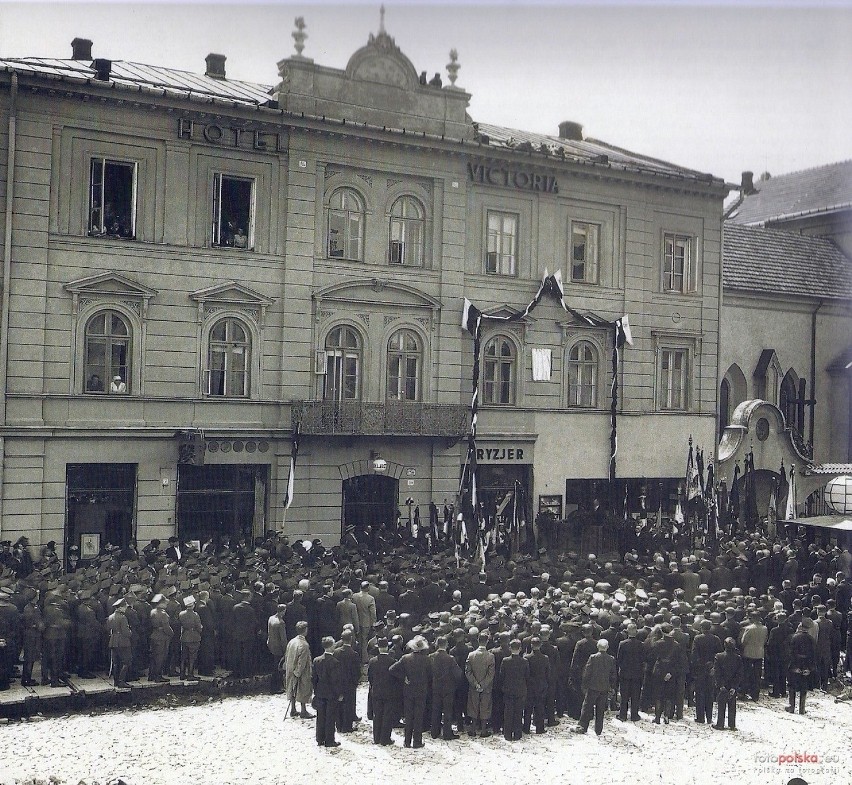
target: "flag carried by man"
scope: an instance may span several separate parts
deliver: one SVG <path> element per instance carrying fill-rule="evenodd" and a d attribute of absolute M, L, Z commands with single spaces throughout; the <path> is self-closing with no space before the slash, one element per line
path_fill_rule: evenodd
<path fill-rule="evenodd" d="M 701 487 L 699 473 L 696 467 L 694 458 L 692 437 L 690 435 L 689 440 L 688 457 L 686 471 L 686 497 L 687 503 L 701 495 Z"/>
<path fill-rule="evenodd" d="M 301 434 L 298 421 L 294 426 L 291 443 L 291 453 L 289 474 L 286 495 L 284 501 L 284 509 L 286 510 L 291 506 L 294 494 L 295 467 L 299 448 Z"/>

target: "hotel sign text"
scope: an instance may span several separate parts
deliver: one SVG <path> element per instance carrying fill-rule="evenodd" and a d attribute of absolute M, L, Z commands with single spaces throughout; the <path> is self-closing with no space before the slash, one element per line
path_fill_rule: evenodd
<path fill-rule="evenodd" d="M 515 170 L 497 166 L 490 166 L 483 164 L 476 164 L 468 162 L 467 167 L 471 182 L 554 194 L 559 193 L 558 183 L 555 177 L 544 175 L 523 170 Z"/>
<path fill-rule="evenodd" d="M 286 141 L 280 134 L 249 128 L 219 125 L 214 123 L 203 123 L 185 118 L 178 118 L 178 138 L 194 141 L 203 141 L 213 145 L 242 149 L 250 149 L 266 152 L 280 152 L 285 150 Z"/>

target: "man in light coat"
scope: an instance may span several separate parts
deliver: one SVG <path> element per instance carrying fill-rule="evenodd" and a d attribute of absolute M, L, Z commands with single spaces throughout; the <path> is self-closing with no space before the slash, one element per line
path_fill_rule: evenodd
<path fill-rule="evenodd" d="M 282 669 L 279 662 L 285 655 L 287 647 L 287 639 L 285 619 L 287 604 L 278 604 L 276 613 L 270 616 L 267 623 L 267 647 L 276 663 L 272 673 L 272 679 L 271 690 L 273 694 L 279 694 L 282 690 Z"/>
<path fill-rule="evenodd" d="M 298 716 L 307 719 L 315 717 L 307 709 L 307 703 L 311 701 L 312 695 L 312 661 L 310 647 L 306 637 L 308 626 L 307 621 L 299 621 L 296 626 L 296 635 L 287 643 L 284 657 L 285 661 L 286 694 L 290 700 L 290 716 L 297 716 L 296 707 L 297 701 L 301 706 L 301 710 Z"/>
<path fill-rule="evenodd" d="M 467 714 L 471 721 L 470 734 L 475 735 L 477 731 L 477 724 L 481 738 L 492 735 L 487 727 L 492 713 L 492 691 L 495 674 L 495 655 L 486 648 L 490 638 L 487 633 L 481 632 L 478 638 L 478 648 L 469 654 L 466 661 L 464 672 L 470 687 L 468 693 Z"/>
<path fill-rule="evenodd" d="M 367 644 L 372 630 L 377 618 L 376 601 L 369 589 L 371 584 L 367 581 L 361 581 L 360 591 L 352 595 L 352 600 L 356 607 L 359 622 L 358 635 L 361 659 L 362 664 L 366 664 L 369 660 L 367 649 Z"/>

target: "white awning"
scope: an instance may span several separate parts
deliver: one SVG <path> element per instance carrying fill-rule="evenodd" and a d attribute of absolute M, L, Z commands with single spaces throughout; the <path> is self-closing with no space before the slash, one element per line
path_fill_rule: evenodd
<path fill-rule="evenodd" d="M 852 520 L 849 516 L 841 515 L 823 515 L 784 521 L 783 524 L 788 525 L 795 525 L 810 526 L 837 531 L 852 531 Z"/>

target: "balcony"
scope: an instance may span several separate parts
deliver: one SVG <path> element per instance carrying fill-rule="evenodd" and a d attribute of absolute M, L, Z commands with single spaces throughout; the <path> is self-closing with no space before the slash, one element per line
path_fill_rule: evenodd
<path fill-rule="evenodd" d="M 438 404 L 392 401 L 381 403 L 354 401 L 337 402 L 317 401 L 293 401 L 292 406 L 292 418 L 294 426 L 298 424 L 302 433 L 308 435 L 372 436 L 421 436 L 460 439 L 469 430 L 469 409 L 462 404 Z"/>

